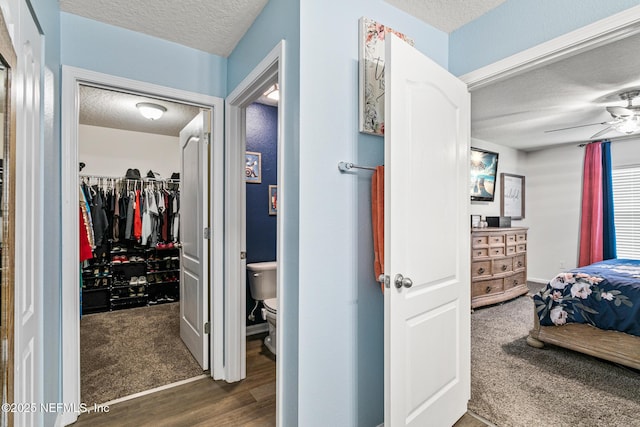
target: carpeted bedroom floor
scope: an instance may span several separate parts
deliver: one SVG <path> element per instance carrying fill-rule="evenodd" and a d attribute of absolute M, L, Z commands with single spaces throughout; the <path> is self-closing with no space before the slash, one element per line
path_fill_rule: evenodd
<path fill-rule="evenodd" d="M 201 375 L 202 370 L 180 338 L 179 329 L 179 302 L 167 304 L 86 315 L 82 317 L 80 326 L 81 368 L 81 401 L 89 406 L 95 403 L 102 403 L 160 386 Z"/>
<path fill-rule="evenodd" d="M 505 303 L 478 309 L 471 315 L 472 341 L 471 391 L 470 410 L 500 427 L 561 426 L 627 427 L 640 425 L 640 372 L 555 346 L 546 345 L 544 349 L 536 349 L 527 345 L 525 340 L 533 321 L 533 302 L 530 296 L 523 296 Z"/>

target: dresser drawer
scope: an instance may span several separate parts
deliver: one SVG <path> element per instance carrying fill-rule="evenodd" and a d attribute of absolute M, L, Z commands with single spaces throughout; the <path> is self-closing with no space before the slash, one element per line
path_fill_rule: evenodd
<path fill-rule="evenodd" d="M 472 263 L 471 272 L 471 276 L 474 280 L 476 278 L 490 276 L 491 274 L 491 261 L 487 260 L 488 261 L 477 261 Z"/>
<path fill-rule="evenodd" d="M 499 245 L 503 245 L 504 243 L 504 235 L 490 235 L 489 238 L 489 244 L 490 246 Z"/>
<path fill-rule="evenodd" d="M 510 235 L 506 235 L 506 243 L 509 244 L 513 244 L 517 242 L 517 236 L 514 234 L 508 234 Z"/>
<path fill-rule="evenodd" d="M 520 234 L 517 234 L 516 237 L 517 242 L 522 243 L 522 242 L 526 242 L 527 238 L 527 235 L 524 233 Z"/>
<path fill-rule="evenodd" d="M 504 258 L 506 259 L 494 260 L 492 266 L 492 274 L 498 274 L 505 273 L 513 271 L 513 258 Z"/>
<path fill-rule="evenodd" d="M 504 290 L 508 290 L 509 289 L 517 286 L 526 284 L 526 278 L 524 272 L 520 273 L 517 273 L 511 276 L 504 278 Z"/>
<path fill-rule="evenodd" d="M 516 254 L 516 246 L 514 245 L 509 245 L 507 246 L 506 247 L 506 254 L 507 256 Z"/>
<path fill-rule="evenodd" d="M 473 297 L 483 296 L 503 292 L 503 279 L 492 279 L 490 280 L 483 280 L 477 281 L 472 283 L 472 287 L 471 291 Z"/>
<path fill-rule="evenodd" d="M 488 244 L 488 236 L 484 235 L 485 236 L 473 236 L 472 239 L 472 247 L 487 246 Z"/>
<path fill-rule="evenodd" d="M 493 247 L 489 248 L 489 256 L 493 257 L 498 256 L 504 256 L 505 254 L 505 250 L 504 246 L 500 246 L 502 247 Z"/>
<path fill-rule="evenodd" d="M 526 255 L 522 254 L 517 256 L 513 258 L 513 270 L 515 271 L 526 268 Z"/>
<path fill-rule="evenodd" d="M 473 249 L 472 250 L 472 258 L 481 258 L 488 257 L 489 255 L 489 248 L 475 248 Z"/>
<path fill-rule="evenodd" d="M 521 243 L 516 246 L 516 253 L 522 253 L 526 252 L 527 248 L 527 247 L 526 243 Z"/>

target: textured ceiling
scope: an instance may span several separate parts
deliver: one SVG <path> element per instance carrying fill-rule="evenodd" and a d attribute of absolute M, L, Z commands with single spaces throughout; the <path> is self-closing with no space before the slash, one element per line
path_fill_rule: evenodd
<path fill-rule="evenodd" d="M 200 110 L 198 107 L 136 95 L 81 85 L 80 90 L 80 106 L 79 123 L 81 124 L 140 132 L 178 137 L 179 133 Z M 154 121 L 144 118 L 138 111 L 135 105 L 140 102 L 152 102 L 163 106 L 168 109 L 161 118 Z"/>
<path fill-rule="evenodd" d="M 63 11 L 171 41 L 220 56 L 227 57 L 263 9 L 268 0 L 218 0 L 212 1 L 200 0 L 59 0 L 61 11 Z"/>
<path fill-rule="evenodd" d="M 618 94 L 626 90 L 640 88 L 640 55 L 632 54 L 640 49 L 640 35 L 634 35 L 622 40 L 611 43 L 479 89 L 472 92 L 472 137 L 524 150 L 533 150 L 552 145 L 574 142 L 587 142 L 595 134 L 607 126 L 598 123 L 612 121 L 612 116 L 604 110 L 606 106 L 626 106 L 626 102 L 620 100 Z M 588 124 L 595 125 L 548 133 L 544 131 Z M 616 131 L 612 131 L 600 137 L 611 138 L 625 135 Z M 634 105 L 640 104 L 640 99 L 635 99 Z"/>
<path fill-rule="evenodd" d="M 434 27 L 443 31 L 449 33 L 459 28 L 469 22 L 477 18 L 506 1 L 507 0 L 400 0 L 384 0 L 388 3 L 418 18 Z"/>

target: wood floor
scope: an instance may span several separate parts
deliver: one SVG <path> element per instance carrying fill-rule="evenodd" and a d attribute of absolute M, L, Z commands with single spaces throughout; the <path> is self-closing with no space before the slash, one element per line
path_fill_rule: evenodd
<path fill-rule="evenodd" d="M 275 358 L 263 345 L 264 334 L 247 337 L 247 378 L 239 383 L 230 384 L 223 381 L 215 381 L 209 378 L 200 380 L 109 406 L 109 413 L 94 413 L 82 414 L 74 425 L 79 427 L 136 426 L 251 426 L 260 427 L 275 426 L 276 390 L 276 379 Z"/>

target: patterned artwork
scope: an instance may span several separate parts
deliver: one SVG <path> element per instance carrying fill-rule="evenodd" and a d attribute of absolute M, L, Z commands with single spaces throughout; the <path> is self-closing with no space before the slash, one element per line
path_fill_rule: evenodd
<path fill-rule="evenodd" d="M 359 60 L 360 76 L 360 132 L 376 135 L 384 135 L 384 99 L 385 89 L 384 85 L 385 49 L 384 41 L 386 33 L 393 33 L 413 47 L 414 41 L 403 34 L 368 18 L 362 17 L 360 21 L 360 56 Z"/>

